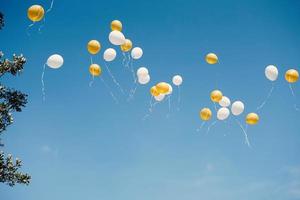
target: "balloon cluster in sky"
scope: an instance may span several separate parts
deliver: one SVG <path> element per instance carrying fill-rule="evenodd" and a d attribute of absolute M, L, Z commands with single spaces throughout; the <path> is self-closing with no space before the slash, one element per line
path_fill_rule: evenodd
<path fill-rule="evenodd" d="M 122 30 L 122 24 L 119 20 L 115 20 L 111 22 L 111 31 L 109 34 L 108 38 L 111 44 L 119 47 L 122 52 L 127 52 L 131 51 L 131 57 L 136 60 L 141 58 L 143 54 L 143 50 L 139 47 L 133 47 L 132 41 L 124 36 L 125 35 L 121 32 Z M 101 43 L 94 39 L 88 42 L 87 47 L 88 52 L 92 55 L 95 55 L 99 53 L 101 49 Z M 103 57 L 104 61 L 109 62 L 110 62 L 114 61 L 117 56 L 117 51 L 113 48 L 108 48 L 104 50 Z M 100 76 L 102 71 L 100 66 L 97 64 L 91 63 L 90 68 L 90 72 L 92 76 Z"/>
<path fill-rule="evenodd" d="M 231 105 L 231 100 L 226 96 L 224 96 L 222 92 L 219 90 L 213 90 L 210 95 L 210 96 L 211 101 L 215 104 L 219 104 L 220 108 L 218 110 L 216 106 L 215 107 L 217 112 L 216 116 L 218 120 L 222 121 L 227 119 L 230 115 L 231 114 L 235 116 L 237 116 L 241 115 L 244 111 L 245 106 L 243 102 L 238 100 L 239 101 L 234 101 Z M 247 115 L 245 119 L 246 123 L 250 125 L 254 125 L 258 123 L 259 119 L 259 115 L 253 112 L 248 114 Z M 212 115 L 212 111 L 208 108 L 202 108 L 200 112 L 200 117 L 203 121 L 207 121 L 211 119 Z M 229 109 L 230 105 L 232 107 Z"/>
<path fill-rule="evenodd" d="M 108 36 L 108 40 L 114 46 L 105 49 L 102 56 L 106 70 L 120 90 L 124 93 L 123 89 L 112 73 L 107 65 L 116 59 L 117 55 L 116 47 L 123 53 L 123 66 L 131 71 L 136 87 L 131 90 L 131 97 L 134 93 L 138 85 L 145 85 L 149 83 L 151 79 L 149 71 L 146 67 L 140 67 L 135 71 L 132 64 L 133 60 L 141 59 L 143 55 L 143 49 L 140 47 L 134 47 L 132 41 L 125 36 L 122 31 L 123 27 L 121 22 L 118 20 L 113 20 L 110 25 L 111 31 Z M 232 103 L 229 97 L 223 95 L 223 93 L 219 90 L 213 90 L 210 94 L 210 98 L 214 105 L 217 120 L 211 124 L 226 120 L 232 115 L 235 116 L 241 116 L 244 112 L 245 106 L 244 102 L 237 100 Z M 248 113 L 245 117 L 245 123 L 249 125 L 256 125 L 260 119 L 258 113 L 259 110 L 263 108 L 272 94 L 274 87 L 274 82 L 278 79 L 279 71 L 275 65 L 268 65 L 265 69 L 265 77 L 272 82 L 272 87 L 264 101 L 257 108 L 255 112 Z M 151 103 L 153 97 L 157 103 L 163 101 L 167 96 L 170 102 L 170 97 L 173 91 L 172 85 L 167 82 L 163 81 L 153 85 L 150 89 L 151 99 L 150 104 L 152 109 L 153 104 Z M 93 77 L 98 77 L 102 75 L 102 69 L 100 65 L 93 62 L 93 56 L 98 54 L 101 50 L 101 44 L 97 39 L 92 39 L 87 44 L 87 50 L 91 56 L 91 62 L 89 68 L 89 72 Z M 45 20 L 45 16 L 52 8 L 54 0 L 52 0 L 50 8 L 45 12 L 44 8 L 40 5 L 33 5 L 28 8 L 27 13 L 28 19 L 33 22 L 28 28 L 32 27 L 34 23 L 39 22 L 43 19 Z M 63 66 L 64 60 L 62 56 L 56 53 L 49 56 L 49 57 L 44 65 L 42 76 L 42 86 L 43 98 L 45 98 L 44 75 L 46 66 L 52 69 L 57 69 Z M 284 78 L 288 83 L 293 96 L 295 96 L 292 86 L 292 84 L 297 82 L 299 79 L 299 72 L 295 69 L 290 69 L 285 72 Z M 204 124 L 207 121 L 211 120 L 213 113 L 211 109 L 207 107 L 201 109 L 199 115 Z M 219 57 L 214 53 L 209 53 L 205 57 L 205 61 L 211 65 L 219 64 Z M 173 86 L 177 86 L 179 91 L 178 100 L 178 104 L 180 101 L 180 86 L 183 82 L 183 79 L 181 75 L 175 75 L 170 82 L 172 81 Z M 247 143 L 249 144 L 247 134 L 240 122 L 236 119 L 237 122 L 240 126 L 245 134 Z M 105 83 L 103 79 L 100 77 L 103 82 Z"/>

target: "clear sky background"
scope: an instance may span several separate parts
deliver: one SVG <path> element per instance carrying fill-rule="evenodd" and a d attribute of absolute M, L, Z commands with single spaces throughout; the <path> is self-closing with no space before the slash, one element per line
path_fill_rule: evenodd
<path fill-rule="evenodd" d="M 300 200 L 300 112 L 295 111 L 293 103 L 300 105 L 300 83 L 293 84 L 297 97 L 293 98 L 284 77 L 284 72 L 291 67 L 299 70 L 300 60 L 300 1 L 294 0 L 229 0 L 225 1 L 175 0 L 154 0 L 150 1 L 122 0 L 101 1 L 97 0 L 55 0 L 52 11 L 46 15 L 46 22 L 41 34 L 38 30 L 39 24 L 35 25 L 27 36 L 26 30 L 30 22 L 27 18 L 27 8 L 33 4 L 42 4 L 46 10 L 50 5 L 50 0 L 31 1 L 1 0 L 0 9 L 5 15 L 5 27 L 0 33 L 0 48 L 8 58 L 14 53 L 23 53 L 27 59 L 24 73 L 16 79 L 8 75 L 1 80 L 3 84 L 22 90 L 29 95 L 29 103 L 23 112 L 14 115 L 15 122 L 2 136 L 6 152 L 22 158 L 24 166 L 21 170 L 32 174 L 31 185 L 11 187 L 0 184 L 0 199 L 7 200 L 122 200 L 268 200 Z M 110 22 L 116 18 L 123 22 L 124 34 L 145 51 L 143 57 L 134 63 L 134 69 L 144 65 L 150 70 L 151 84 L 138 88 L 134 99 L 128 103 L 112 82 L 104 68 L 102 76 L 119 100 L 119 105 L 114 102 L 100 79 L 96 79 L 93 86 L 89 87 L 90 76 L 88 70 L 90 60 L 85 46 L 90 39 L 98 39 L 102 44 L 100 55 L 94 56 L 94 61 L 104 67 L 102 56 L 104 49 L 112 46 L 108 41 Z M 243 133 L 232 118 L 225 123 L 218 123 L 206 134 L 207 125 L 200 131 L 196 131 L 201 124 L 198 113 L 202 107 L 214 108 L 209 98 L 210 91 L 217 88 L 233 100 L 242 100 L 246 105 L 245 113 L 237 119 L 243 122 L 246 112 L 254 111 L 270 90 L 272 84 L 264 77 L 264 68 L 270 64 L 277 65 L 280 73 L 273 95 L 260 113 L 261 119 L 259 125 L 247 128 L 252 149 L 245 144 Z M 148 120 L 141 120 L 148 110 L 150 97 L 149 88 L 159 81 L 170 81 L 174 74 L 181 74 L 184 80 L 181 90 L 181 105 L 177 105 L 178 90 L 174 89 L 169 116 L 167 102 L 157 105 Z M 42 101 L 41 84 L 42 67 L 49 55 L 59 53 L 64 57 L 65 63 L 59 70 L 46 69 L 45 79 L 46 89 L 46 102 Z M 131 74 L 122 65 L 122 54 L 118 48 L 118 58 L 109 67 L 123 86 L 128 89 L 132 84 Z M 219 56 L 220 64 L 212 66 L 205 63 L 204 56 L 213 51 Z"/>

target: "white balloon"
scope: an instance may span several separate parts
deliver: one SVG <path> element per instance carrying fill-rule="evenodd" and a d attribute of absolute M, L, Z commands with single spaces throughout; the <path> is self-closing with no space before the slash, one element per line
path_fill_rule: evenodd
<path fill-rule="evenodd" d="M 162 101 L 165 97 L 165 95 L 163 94 L 159 94 L 158 96 L 154 96 L 155 100 L 158 101 Z"/>
<path fill-rule="evenodd" d="M 172 94 L 173 90 L 172 86 L 171 85 L 167 83 L 169 87 L 169 91 L 165 94 L 167 95 Z"/>
<path fill-rule="evenodd" d="M 183 81 L 182 77 L 179 75 L 175 75 L 172 80 L 173 84 L 177 86 L 181 85 Z"/>
<path fill-rule="evenodd" d="M 122 32 L 118 31 L 114 30 L 116 31 L 112 31 L 109 35 L 109 40 L 112 44 L 117 45 L 122 45 L 124 44 L 126 39 L 125 38 L 125 37 Z"/>
<path fill-rule="evenodd" d="M 265 74 L 266 78 L 270 80 L 270 81 L 274 81 L 277 80 L 278 76 L 278 71 L 277 67 L 273 65 L 270 65 L 266 67 L 265 70 Z"/>
<path fill-rule="evenodd" d="M 149 73 L 148 69 L 144 67 L 140 67 L 137 71 L 137 76 L 140 77 L 144 77 L 148 75 Z"/>
<path fill-rule="evenodd" d="M 57 69 L 61 67 L 63 65 L 64 61 L 62 56 L 58 54 L 54 54 L 50 56 L 47 60 L 47 64 L 50 68 Z"/>
<path fill-rule="evenodd" d="M 112 48 L 109 48 L 105 50 L 103 55 L 103 59 L 108 62 L 113 61 L 116 57 L 116 53 L 117 55 L 116 51 Z"/>
<path fill-rule="evenodd" d="M 217 112 L 217 118 L 220 120 L 224 120 L 228 118 L 230 114 L 230 112 L 228 108 L 222 107 L 224 108 L 220 108 Z"/>
<path fill-rule="evenodd" d="M 147 82 L 148 84 L 150 80 L 150 76 L 148 75 L 144 76 L 142 76 L 138 77 L 138 82 L 143 85 L 147 84 Z"/>
<path fill-rule="evenodd" d="M 219 100 L 219 105 L 222 107 L 226 107 L 230 106 L 231 102 L 229 98 L 225 96 L 224 95 L 220 101 Z"/>
<path fill-rule="evenodd" d="M 235 101 L 232 105 L 231 110 L 232 114 L 236 116 L 237 116 L 243 113 L 244 109 L 244 104 L 240 101 Z"/>
<path fill-rule="evenodd" d="M 132 49 L 131 53 L 131 57 L 134 59 L 140 59 L 141 58 L 143 54 L 143 50 L 139 47 L 136 47 Z"/>

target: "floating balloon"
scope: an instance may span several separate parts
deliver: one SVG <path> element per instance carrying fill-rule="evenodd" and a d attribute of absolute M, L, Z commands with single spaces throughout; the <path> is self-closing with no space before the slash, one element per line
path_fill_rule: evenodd
<path fill-rule="evenodd" d="M 299 74 L 297 70 L 293 69 L 288 69 L 290 70 L 286 71 L 285 76 L 286 81 L 290 83 L 294 83 L 298 81 L 299 77 Z"/>
<path fill-rule="evenodd" d="M 122 31 L 122 23 L 118 20 L 113 20 L 111 23 L 111 30 L 114 31 Z"/>
<path fill-rule="evenodd" d="M 230 114 L 230 112 L 228 108 L 222 107 L 224 108 L 220 108 L 217 113 L 217 118 L 220 120 L 224 120 L 228 118 Z"/>
<path fill-rule="evenodd" d="M 87 45 L 88 52 L 91 54 L 96 54 L 100 51 L 101 47 L 101 44 L 96 40 L 90 40 Z"/>
<path fill-rule="evenodd" d="M 154 96 L 155 100 L 158 101 L 162 101 L 165 97 L 165 95 L 163 94 L 159 94 L 158 96 Z"/>
<path fill-rule="evenodd" d="M 132 49 L 131 53 L 131 57 L 134 59 L 136 59 L 136 60 L 141 58 L 143 54 L 143 50 L 139 47 L 136 47 Z"/>
<path fill-rule="evenodd" d="M 156 87 L 158 91 L 160 94 L 164 94 L 168 93 L 169 89 L 169 85 L 168 84 L 164 82 L 161 82 L 157 84 Z"/>
<path fill-rule="evenodd" d="M 120 47 L 123 52 L 127 52 L 131 50 L 132 48 L 132 44 L 131 40 L 127 39 L 126 39 L 124 44 L 120 46 Z"/>
<path fill-rule="evenodd" d="M 231 110 L 232 114 L 236 116 L 237 116 L 243 113 L 244 110 L 244 106 L 243 102 L 239 101 L 235 101 L 232 105 Z"/>
<path fill-rule="evenodd" d="M 223 95 L 220 101 L 219 100 L 219 105 L 222 107 L 229 107 L 231 103 L 230 99 L 228 97 L 224 96 Z"/>
<path fill-rule="evenodd" d="M 181 76 L 179 75 L 175 75 L 172 79 L 172 81 L 174 85 L 179 86 L 182 84 L 183 80 Z"/>
<path fill-rule="evenodd" d="M 199 114 L 201 119 L 204 121 L 207 121 L 211 119 L 212 113 L 210 109 L 208 108 L 203 108 L 200 112 Z"/>
<path fill-rule="evenodd" d="M 249 113 L 246 117 L 246 123 L 250 125 L 254 125 L 258 123 L 259 119 L 259 116 L 255 113 Z"/>
<path fill-rule="evenodd" d="M 126 40 L 125 37 L 122 32 L 118 31 L 114 30 L 116 31 L 112 31 L 109 35 L 109 40 L 112 44 L 117 45 L 122 45 L 124 44 Z"/>
<path fill-rule="evenodd" d="M 157 89 L 156 86 L 152 86 L 154 87 L 151 87 L 150 92 L 153 97 L 154 95 L 154 97 L 159 95 L 160 94 Z"/>
<path fill-rule="evenodd" d="M 144 67 L 140 67 L 137 71 L 137 76 L 139 77 L 143 77 L 148 75 L 149 73 L 148 69 Z"/>
<path fill-rule="evenodd" d="M 172 94 L 173 90 L 172 86 L 171 85 L 167 83 L 169 88 L 169 91 L 165 94 L 167 95 Z"/>
<path fill-rule="evenodd" d="M 28 18 L 32 21 L 35 22 L 37 22 L 43 19 L 44 15 L 45 11 L 44 13 L 44 8 L 42 6 L 38 5 L 31 5 L 33 6 L 29 7 L 27 14 Z"/>
<path fill-rule="evenodd" d="M 210 53 L 206 55 L 206 62 L 209 64 L 216 64 L 218 62 L 218 58 L 216 54 L 212 53 Z"/>
<path fill-rule="evenodd" d="M 109 48 L 105 50 L 103 55 L 103 59 L 108 62 L 113 61 L 116 57 L 116 52 L 113 48 Z"/>
<path fill-rule="evenodd" d="M 62 56 L 58 54 L 54 54 L 50 56 L 47 60 L 47 64 L 50 68 L 57 69 L 61 67 L 63 65 L 64 61 Z"/>
<path fill-rule="evenodd" d="M 138 82 L 143 85 L 147 84 L 147 82 L 148 84 L 150 80 L 150 76 L 147 74 L 146 76 L 142 76 L 138 77 Z"/>
<path fill-rule="evenodd" d="M 102 71 L 100 66 L 97 64 L 91 64 L 89 68 L 89 71 L 92 76 L 100 76 Z"/>
<path fill-rule="evenodd" d="M 273 65 L 270 65 L 266 67 L 265 70 L 265 74 L 266 78 L 270 80 L 270 81 L 274 81 L 277 80 L 278 76 L 278 71 L 277 67 Z"/>
<path fill-rule="evenodd" d="M 221 102 L 221 100 L 223 96 L 222 92 L 218 90 L 215 90 L 211 92 L 210 96 L 212 101 L 218 103 L 220 100 Z"/>

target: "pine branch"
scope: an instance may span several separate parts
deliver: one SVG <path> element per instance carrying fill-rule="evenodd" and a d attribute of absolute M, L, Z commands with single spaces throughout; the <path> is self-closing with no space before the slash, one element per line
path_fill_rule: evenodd
<path fill-rule="evenodd" d="M 0 182 L 5 183 L 12 187 L 13 186 L 17 183 L 19 184 L 23 184 L 28 185 L 30 182 L 31 177 L 27 174 L 25 174 L 18 172 L 22 165 L 22 161 L 19 159 L 17 157 L 15 163 L 12 156 L 13 155 L 8 154 L 6 158 L 4 154 L 1 150 L 0 155 Z"/>
<path fill-rule="evenodd" d="M 0 11 L 0 31 L 4 26 L 4 16 Z"/>

